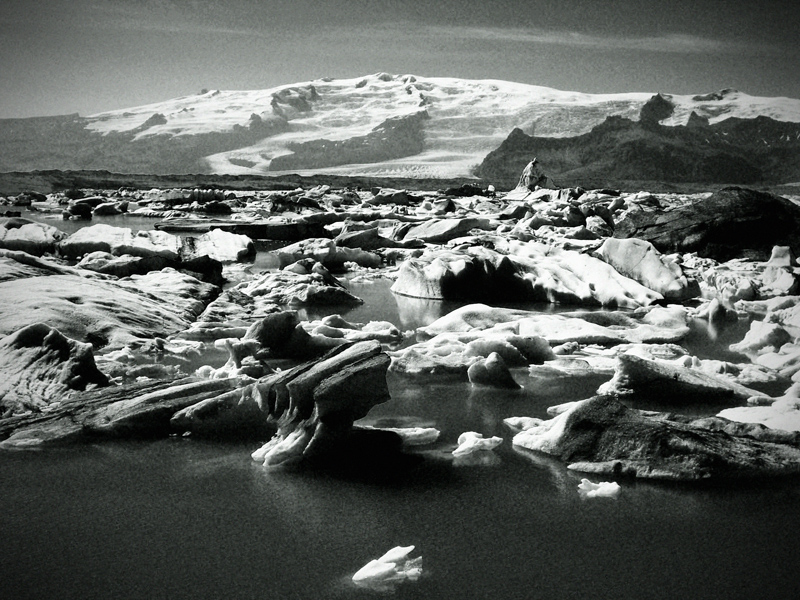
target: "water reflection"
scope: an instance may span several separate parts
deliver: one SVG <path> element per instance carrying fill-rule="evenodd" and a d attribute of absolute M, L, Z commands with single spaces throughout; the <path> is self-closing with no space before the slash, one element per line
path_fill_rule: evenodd
<path fill-rule="evenodd" d="M 530 450 L 511 444 L 513 452 L 524 459 L 539 471 L 547 474 L 551 483 L 562 493 L 566 494 L 570 494 L 575 492 L 580 481 L 580 476 L 574 472 L 567 469 L 563 462 L 545 453 Z"/>
<path fill-rule="evenodd" d="M 496 467 L 502 465 L 502 460 L 494 451 L 482 450 L 465 455 L 453 457 L 453 465 L 456 467 Z"/>
<path fill-rule="evenodd" d="M 462 305 L 461 303 L 449 302 L 434 299 L 422 298 L 415 298 L 393 293 L 392 296 L 396 304 L 398 312 L 398 319 L 404 329 L 414 329 L 429 325 L 441 317 Z"/>
<path fill-rule="evenodd" d="M 57 228 L 66 234 L 70 235 L 84 228 L 99 224 L 104 224 L 116 227 L 129 228 L 134 232 L 153 230 L 155 224 L 163 219 L 159 218 L 139 216 L 128 214 L 101 216 L 95 216 L 90 220 L 64 220 L 60 212 L 47 212 L 24 210 L 21 217 L 33 221 L 43 223 Z M 184 236 L 197 234 L 181 233 L 174 235 Z"/>

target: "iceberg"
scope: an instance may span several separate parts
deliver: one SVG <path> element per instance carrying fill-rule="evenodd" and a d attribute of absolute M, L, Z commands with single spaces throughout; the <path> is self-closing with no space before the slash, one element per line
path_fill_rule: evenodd
<path fill-rule="evenodd" d="M 584 477 L 578 487 L 579 492 L 582 496 L 587 498 L 604 497 L 616 497 L 621 489 L 618 483 L 614 482 L 604 482 L 594 483 L 585 478 Z"/>
<path fill-rule="evenodd" d="M 451 453 L 456 457 L 464 456 L 479 451 L 488 451 L 492 450 L 501 444 L 503 439 L 496 436 L 489 438 L 484 438 L 482 434 L 470 431 L 461 434 L 458 439 L 458 447 Z"/>
<path fill-rule="evenodd" d="M 422 575 L 422 557 L 408 558 L 409 554 L 414 550 L 415 545 L 405 546 L 396 546 L 377 559 L 372 560 L 354 574 L 351 580 L 357 585 L 382 590 L 391 589 L 392 585 L 406 580 L 415 581 Z"/>

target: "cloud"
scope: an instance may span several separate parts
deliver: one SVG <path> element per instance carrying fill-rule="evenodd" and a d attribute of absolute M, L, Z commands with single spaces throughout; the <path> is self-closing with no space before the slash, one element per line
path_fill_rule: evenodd
<path fill-rule="evenodd" d="M 768 53 L 776 50 L 771 45 L 731 42 L 687 34 L 669 34 L 653 36 L 620 36 L 587 34 L 579 32 L 520 28 L 438 26 L 428 26 L 424 28 L 434 37 L 468 39 L 499 43 L 504 42 L 528 44 L 558 45 L 599 50 L 627 50 L 690 54 L 733 53 L 745 52 L 752 53 Z"/>
<path fill-rule="evenodd" d="M 247 25 L 243 26 L 228 18 L 232 14 L 241 18 L 240 14 L 235 11 L 224 11 L 225 4 L 208 0 L 1 0 L 0 5 L 0 33 L 22 29 L 39 32 L 44 35 L 53 31 L 62 31 L 66 28 L 88 31 L 120 31 L 151 32 L 169 34 L 201 34 L 260 35 L 259 31 Z"/>
<path fill-rule="evenodd" d="M 168 35 L 217 35 L 271 39 L 292 33 L 296 35 L 306 34 L 314 39 L 384 43 L 387 38 L 399 43 L 404 40 L 411 44 L 424 46 L 441 41 L 448 42 L 468 40 L 496 44 L 508 43 L 557 46 L 595 50 L 621 50 L 681 54 L 745 54 L 752 55 L 775 54 L 778 48 L 774 44 L 717 39 L 704 36 L 680 33 L 638 36 L 589 33 L 538 28 L 425 24 L 417 20 L 396 19 L 384 22 L 329 22 L 323 27 L 315 26 L 311 31 L 308 19 L 317 13 L 291 8 L 295 4 L 302 4 L 302 0 L 287 0 L 262 4 L 254 0 L 234 0 L 224 3 L 213 0 L 0 0 L 0 33 L 17 29 L 34 29 L 43 34 L 50 30 L 62 30 L 66 27 L 86 30 L 150 32 Z"/>

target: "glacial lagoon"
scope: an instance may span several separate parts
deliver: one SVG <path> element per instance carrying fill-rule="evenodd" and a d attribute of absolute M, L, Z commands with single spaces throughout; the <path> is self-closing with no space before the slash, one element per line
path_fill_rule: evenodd
<path fill-rule="evenodd" d="M 457 381 L 415 381 L 389 373 L 390 402 L 374 407 L 363 423 L 384 426 L 434 426 L 442 431 L 438 444 L 413 450 L 425 459 L 418 466 L 392 476 L 349 477 L 289 468 L 267 469 L 249 458 L 259 441 L 212 441 L 180 436 L 154 441 L 111 442 L 0 455 L 0 527 L 4 542 L 0 596 L 7 598 L 192 598 L 460 598 L 545 599 L 556 598 L 796 598 L 800 592 L 800 553 L 796 552 L 800 525 L 800 482 L 797 478 L 720 484 L 680 484 L 621 479 L 622 491 L 614 498 L 584 498 L 578 492 L 581 474 L 567 470 L 562 462 L 512 447 L 504 418 L 521 415 L 545 418 L 547 406 L 588 397 L 603 379 L 562 380 L 545 385 L 526 376 L 526 368 L 511 370 L 524 389 L 510 392 Z M 351 310 L 335 310 L 353 322 L 387 319 L 404 331 L 423 325 L 459 305 L 394 296 L 387 280 L 355 284 L 344 282 L 365 304 Z M 351 579 L 355 571 L 393 546 L 413 544 L 425 563 L 422 578 L 380 590 L 355 586 Z M 473 431 L 505 438 L 484 464 L 457 464 L 450 453 L 460 432 Z M 697 356 L 725 356 L 727 344 L 741 338 L 748 324 L 732 323 L 713 340 L 701 322 L 685 343 Z M 719 407 L 693 407 L 697 414 L 715 414 Z"/>

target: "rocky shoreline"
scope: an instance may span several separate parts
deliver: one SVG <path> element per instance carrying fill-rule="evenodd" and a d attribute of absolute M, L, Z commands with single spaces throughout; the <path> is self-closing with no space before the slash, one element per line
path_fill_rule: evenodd
<path fill-rule="evenodd" d="M 300 463 L 326 469 L 348 464 L 390 469 L 415 457 L 412 445 L 437 442 L 431 432 L 366 428 L 357 424 L 375 405 L 389 400 L 386 375 L 434 381 L 452 377 L 510 394 L 521 385 L 519 368 L 533 379 L 606 377 L 594 396 L 576 404 L 551 408 L 551 420 L 508 416 L 509 438 L 514 447 L 554 455 L 574 470 L 608 476 L 690 480 L 794 475 L 800 471 L 800 210 L 796 199 L 739 187 L 689 194 L 551 188 L 533 160 L 512 192 L 502 193 L 468 184 L 439 191 L 310 187 L 287 190 L 236 191 L 216 189 L 71 189 L 66 192 L 26 192 L 5 198 L 6 215 L 0 224 L 0 449 L 11 450 L 123 437 L 200 436 L 274 436 L 253 457 L 268 466 Z M 361 302 L 342 281 L 389 279 L 397 296 L 459 302 L 462 307 L 407 333 L 390 322 L 350 323 L 336 313 Z M 736 321 L 752 321 L 747 335 L 729 348 L 739 363 L 698 357 L 681 345 L 698 319 L 721 331 Z M 712 401 L 722 407 L 719 414 L 696 418 L 643 409 L 664 400 L 669 405 Z M 141 230 L 92 222 L 110 214 L 150 219 L 153 227 Z M 508 304 L 559 304 L 571 310 L 557 313 L 508 308 Z M 299 309 L 322 306 L 329 315 L 317 320 L 300 318 Z M 57 226 L 61 220 L 86 222 L 69 236 Z M 259 270 L 252 260 L 267 251 L 273 267 Z M 229 357 L 224 365 L 201 364 L 211 354 Z M 463 452 L 492 452 L 478 442 Z"/>

